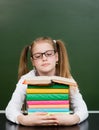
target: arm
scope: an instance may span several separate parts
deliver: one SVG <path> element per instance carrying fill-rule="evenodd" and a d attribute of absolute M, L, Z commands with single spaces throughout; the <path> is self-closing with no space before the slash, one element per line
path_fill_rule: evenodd
<path fill-rule="evenodd" d="M 79 91 L 78 87 L 70 87 L 70 93 L 71 107 L 72 109 L 74 114 L 78 116 L 80 119 L 81 120 L 77 123 L 80 123 L 84 121 L 86 118 L 87 120 L 88 114 L 88 110 L 85 102 L 82 97 L 82 96 Z"/>
<path fill-rule="evenodd" d="M 24 102 L 25 95 L 26 91 L 26 87 L 28 86 L 22 84 L 23 80 L 24 79 L 20 79 L 17 85 L 16 84 L 16 88 L 13 94 L 12 95 L 11 99 L 8 104 L 6 108 L 5 112 L 7 119 L 13 122 L 18 124 L 19 123 L 17 119 L 18 114 L 19 115 L 22 115 L 22 113 L 21 109 Z"/>

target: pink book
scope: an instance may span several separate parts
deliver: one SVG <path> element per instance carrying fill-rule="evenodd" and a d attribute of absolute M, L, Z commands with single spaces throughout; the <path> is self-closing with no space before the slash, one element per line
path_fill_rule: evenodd
<path fill-rule="evenodd" d="M 61 105 L 65 104 L 69 104 L 69 100 L 60 100 L 54 101 L 56 100 L 51 100 L 49 101 L 27 101 L 27 104 L 30 105 L 58 105 L 61 104 L 59 105 L 63 104 Z"/>

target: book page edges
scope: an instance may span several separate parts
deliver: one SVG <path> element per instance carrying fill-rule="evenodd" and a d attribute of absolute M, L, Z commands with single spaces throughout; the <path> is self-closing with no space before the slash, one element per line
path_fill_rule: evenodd
<path fill-rule="evenodd" d="M 69 81 L 57 80 L 59 79 L 46 80 L 42 79 L 44 80 L 37 80 L 33 79 L 35 80 L 24 80 L 23 84 L 35 85 L 46 86 L 51 84 L 54 83 L 62 84 L 72 86 L 77 86 L 76 82 Z"/>

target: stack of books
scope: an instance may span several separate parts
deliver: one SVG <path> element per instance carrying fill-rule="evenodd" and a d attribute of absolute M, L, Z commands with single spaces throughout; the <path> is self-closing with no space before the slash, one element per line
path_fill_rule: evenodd
<path fill-rule="evenodd" d="M 34 112 L 47 112 L 48 114 L 53 113 L 68 113 L 70 112 L 70 108 L 69 93 L 69 86 L 71 85 L 75 85 L 75 82 L 66 78 L 64 78 L 56 76 L 38 76 L 32 79 L 26 79 L 24 82 L 24 84 L 27 84 L 26 97 L 26 99 L 27 113 L 30 114 Z"/>

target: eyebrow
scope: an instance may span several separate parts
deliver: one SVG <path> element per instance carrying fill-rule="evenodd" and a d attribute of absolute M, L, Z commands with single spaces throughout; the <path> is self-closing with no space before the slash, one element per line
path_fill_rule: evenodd
<path fill-rule="evenodd" d="M 32 54 L 34 55 L 35 54 L 44 53 L 48 51 L 50 51 L 55 50 L 53 49 L 51 50 L 47 50 L 43 52 L 38 52 Z"/>

